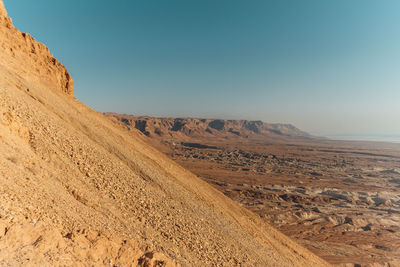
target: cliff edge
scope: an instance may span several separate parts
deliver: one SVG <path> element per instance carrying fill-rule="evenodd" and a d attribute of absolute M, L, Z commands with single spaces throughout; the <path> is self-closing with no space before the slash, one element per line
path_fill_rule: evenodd
<path fill-rule="evenodd" d="M 46 46 L 36 41 L 33 37 L 26 33 L 22 33 L 13 26 L 12 21 L 8 16 L 2 0 L 0 0 L 0 45 L 2 52 L 0 56 L 0 64 L 5 65 L 19 76 L 28 81 L 39 85 L 41 84 L 55 90 L 61 91 L 69 95 L 73 96 L 74 92 L 73 80 L 65 67 L 51 54 Z"/>

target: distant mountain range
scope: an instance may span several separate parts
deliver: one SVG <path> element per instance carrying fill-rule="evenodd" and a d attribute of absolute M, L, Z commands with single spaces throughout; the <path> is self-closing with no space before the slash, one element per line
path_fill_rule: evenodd
<path fill-rule="evenodd" d="M 130 129 L 135 128 L 144 134 L 149 137 L 166 139 L 171 138 L 185 139 L 190 138 L 242 138 L 249 139 L 276 138 L 312 138 L 312 136 L 290 124 L 268 123 L 260 121 L 238 120 L 207 119 L 193 118 L 157 118 L 146 116 L 139 116 L 125 115 L 114 113 L 105 113 L 106 116 L 113 118 Z"/>

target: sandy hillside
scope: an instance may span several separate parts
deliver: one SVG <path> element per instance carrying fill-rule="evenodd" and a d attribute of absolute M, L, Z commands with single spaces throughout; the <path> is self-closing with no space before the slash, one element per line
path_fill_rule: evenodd
<path fill-rule="evenodd" d="M 172 266 L 176 264 L 186 266 L 328 266 L 325 262 L 266 224 L 256 216 L 238 205 L 142 141 L 140 137 L 114 125 L 111 121 L 73 98 L 73 82 L 66 69 L 52 56 L 44 45 L 38 43 L 31 37 L 16 30 L 7 15 L 0 0 L 0 266 L 38 265 L 45 266 L 86 266 L 90 265 L 123 266 Z"/>

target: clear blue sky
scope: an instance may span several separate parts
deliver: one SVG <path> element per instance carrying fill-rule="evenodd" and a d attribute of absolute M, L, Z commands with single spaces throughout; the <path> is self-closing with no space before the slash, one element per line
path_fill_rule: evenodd
<path fill-rule="evenodd" d="M 75 81 L 76 97 L 95 110 L 158 116 L 183 116 L 240 119 L 258 119 L 270 122 L 291 123 L 314 134 L 400 134 L 400 1 L 396 0 L 292 0 L 261 1 L 227 0 L 140 0 L 118 0 L 114 1 L 94 0 L 71 0 L 67 1 L 43 0 L 3 0 L 18 29 L 31 33 L 38 40 L 46 44 L 52 52 L 70 71 Z"/>

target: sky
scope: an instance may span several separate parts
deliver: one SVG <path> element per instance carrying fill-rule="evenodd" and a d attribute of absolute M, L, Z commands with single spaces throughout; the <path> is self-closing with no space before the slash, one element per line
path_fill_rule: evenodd
<path fill-rule="evenodd" d="M 4 0 L 9 15 L 18 29 L 27 32 L 49 47 L 51 51 L 68 69 L 74 79 L 76 98 L 97 111 L 166 117 L 191 117 L 258 120 L 293 124 L 301 129 L 317 135 L 400 135 L 400 0 L 301 0 L 253 0 L 249 1 L 237 0 L 118 0 L 114 1 L 96 0 L 73 0 L 65 1 L 43 0 Z"/>

